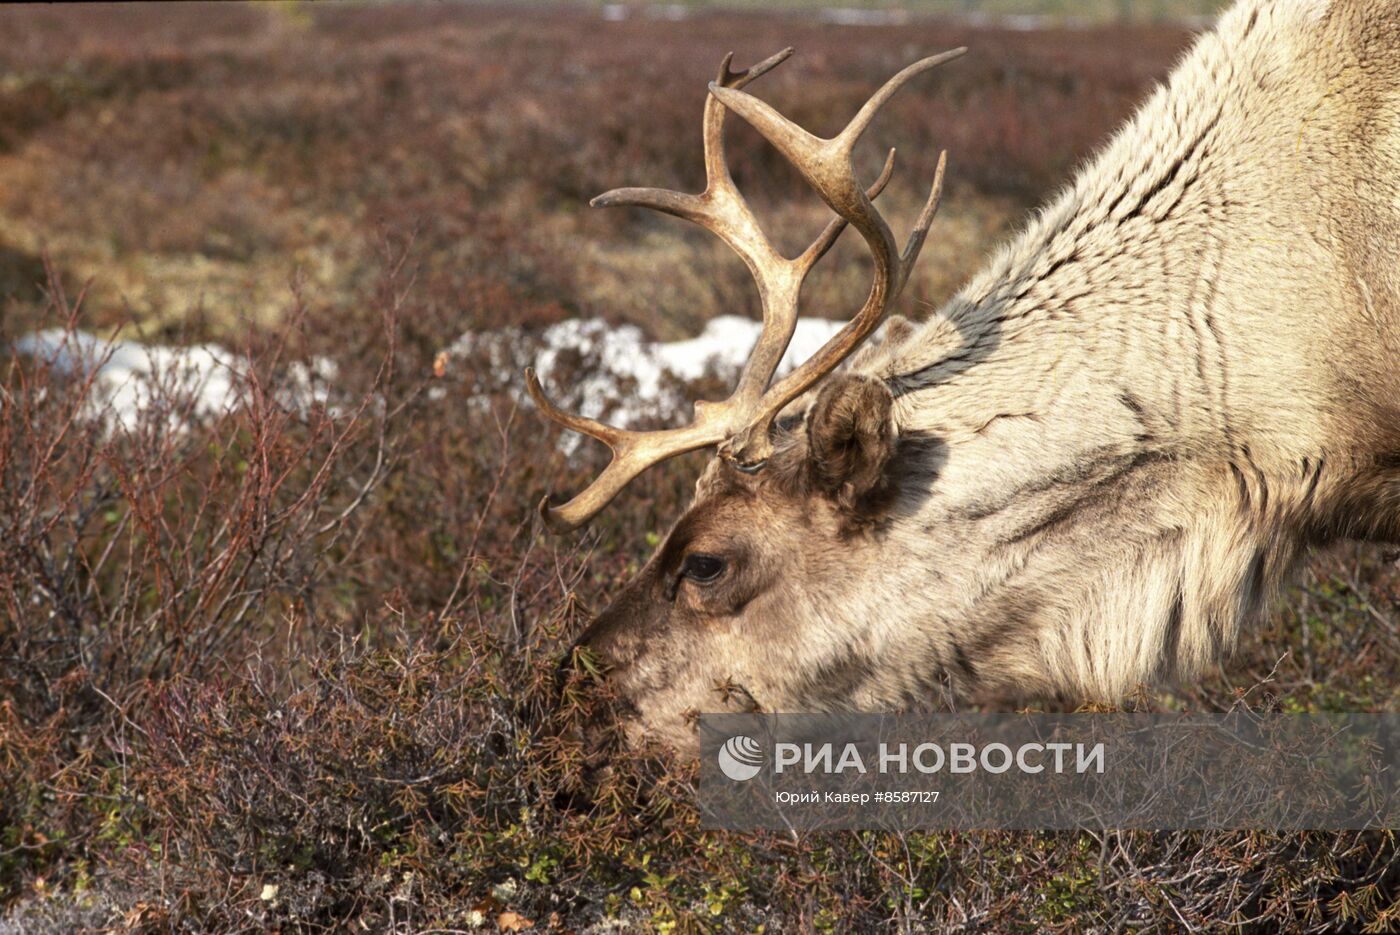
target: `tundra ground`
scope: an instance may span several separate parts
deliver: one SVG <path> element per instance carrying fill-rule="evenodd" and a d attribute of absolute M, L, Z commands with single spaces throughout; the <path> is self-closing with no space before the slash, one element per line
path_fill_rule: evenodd
<path fill-rule="evenodd" d="M 1026 32 L 940 20 L 850 27 L 804 15 L 690 13 L 682 23 L 637 10 L 616 22 L 591 9 L 415 7 L 6 8 L 0 15 L 0 346 L 45 326 L 166 343 L 221 342 L 246 361 L 233 376 L 242 404 L 226 414 L 195 412 L 175 373 L 156 387 L 147 418 L 115 429 L 88 404 L 97 389 L 50 357 L 4 354 L 0 442 L 0 931 L 665 931 L 1157 931 L 1390 929 L 1400 917 L 1396 843 L 1390 834 L 1027 833 L 746 835 L 700 832 L 687 774 L 640 750 L 600 775 L 569 729 L 606 701 L 582 664 L 559 693 L 554 671 L 561 649 L 646 555 L 689 497 L 698 455 L 645 475 L 581 537 L 542 535 L 532 512 L 545 489 L 577 489 L 598 468 L 598 451 L 571 460 L 489 361 L 437 356 L 463 332 L 597 315 L 666 340 L 695 334 L 710 317 L 753 309 L 748 274 L 719 245 L 667 218 L 587 210 L 592 194 L 625 183 L 699 187 L 698 119 L 706 81 L 730 48 L 741 66 L 791 44 L 799 54 L 754 89 L 813 130 L 834 130 L 885 76 L 919 55 L 966 43 L 974 53 L 901 94 L 873 130 L 871 173 L 886 145 L 922 180 L 942 147 L 950 151 L 949 192 L 902 312 L 925 315 L 1119 122 L 1190 40 L 1179 26 L 1108 27 Z M 1384 552 L 1348 548 L 1322 556 L 1235 660 L 1203 685 L 1124 701 L 1162 709 L 1394 710 L 1400 702 L 1400 574 Z M 826 219 L 817 201 L 754 135 L 736 127 L 730 161 L 763 218 L 790 247 L 806 242 Z M 858 305 L 867 281 L 860 249 L 843 243 L 809 287 L 810 314 L 838 317 Z M 923 195 L 910 183 L 882 199 L 901 230 Z"/>

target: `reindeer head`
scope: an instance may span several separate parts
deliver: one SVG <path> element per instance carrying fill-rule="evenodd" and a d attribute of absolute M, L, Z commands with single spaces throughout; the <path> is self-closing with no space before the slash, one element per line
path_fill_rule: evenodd
<path fill-rule="evenodd" d="M 644 206 L 689 220 L 711 230 L 741 256 L 757 282 L 763 317 L 761 334 L 731 396 L 721 402 L 696 402 L 694 420 L 685 427 L 646 433 L 620 429 L 561 410 L 546 397 L 533 370 L 526 370 L 527 388 L 540 410 L 554 422 L 604 442 L 614 453 L 609 465 L 590 487 L 564 505 L 540 504 L 544 517 L 554 530 L 569 531 L 587 522 L 639 473 L 670 456 L 718 445 L 717 455 L 697 484 L 695 500 L 656 554 L 579 639 L 602 658 L 644 730 L 685 748 L 693 743 L 689 723 L 695 712 L 743 709 L 808 710 L 880 700 L 860 694 L 869 675 L 890 648 L 842 615 L 842 608 L 873 608 L 891 595 L 869 595 L 870 582 L 856 572 L 892 502 L 900 470 L 890 391 L 874 378 L 832 372 L 877 328 L 907 280 L 939 203 L 945 159 L 941 154 L 931 193 L 901 254 L 887 224 L 872 204 L 891 175 L 894 151 L 868 191 L 857 182 L 851 160 L 853 147 L 880 107 L 909 79 L 964 53 L 962 48 L 919 61 L 891 78 L 836 137 L 819 139 L 740 89 L 790 56 L 790 48 L 742 72 L 731 71 L 727 56 L 704 107 L 703 130 L 707 188 L 697 195 L 642 188 L 618 189 L 598 197 L 593 204 Z M 723 122 L 729 109 L 750 123 L 781 151 L 837 215 L 815 241 L 794 259 L 777 253 L 732 180 L 723 153 Z M 772 378 L 795 329 L 801 284 L 849 223 L 862 236 L 874 259 L 874 276 L 867 300 L 846 326 L 806 362 L 775 383 Z M 785 408 L 815 390 L 803 416 L 780 420 Z"/>

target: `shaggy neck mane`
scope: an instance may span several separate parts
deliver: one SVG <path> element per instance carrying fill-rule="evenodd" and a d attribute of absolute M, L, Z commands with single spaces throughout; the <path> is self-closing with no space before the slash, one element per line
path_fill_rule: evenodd
<path fill-rule="evenodd" d="M 1065 191 L 929 322 L 892 333 L 855 363 L 858 370 L 884 380 L 896 395 L 896 418 L 902 435 L 938 440 L 940 456 L 933 475 L 908 482 L 882 546 L 929 560 L 893 562 L 865 597 L 875 614 L 890 615 L 870 638 L 897 640 L 900 627 L 917 626 L 926 637 L 924 652 L 908 655 L 904 694 L 920 690 L 920 674 L 936 666 L 972 692 L 1009 687 L 1114 698 L 1138 684 L 1189 675 L 1226 653 L 1296 561 L 1304 543 L 1337 533 L 1329 492 L 1349 458 L 1323 444 L 1330 434 L 1316 376 L 1304 372 L 1319 336 L 1307 327 L 1279 328 L 1278 307 L 1317 308 L 1345 300 L 1318 283 L 1346 276 L 1296 276 L 1257 245 L 1261 229 L 1286 247 L 1290 261 L 1324 271 L 1336 264 L 1302 217 L 1289 216 L 1276 191 L 1306 191 L 1294 146 L 1259 131 L 1259 115 L 1303 118 L 1322 96 L 1306 72 L 1292 85 L 1281 80 L 1319 3 L 1261 3 L 1240 5 L 1200 41 L 1170 79 Z M 1295 198 L 1299 211 L 1325 212 L 1327 191 L 1317 191 L 1315 206 Z M 869 703 L 902 703 L 907 698 L 871 697 Z M 891 586 L 889 576 L 923 576 Z"/>

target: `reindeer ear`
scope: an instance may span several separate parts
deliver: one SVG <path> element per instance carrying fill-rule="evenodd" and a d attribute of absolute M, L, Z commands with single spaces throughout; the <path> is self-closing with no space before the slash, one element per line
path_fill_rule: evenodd
<path fill-rule="evenodd" d="M 827 379 L 807 417 L 809 476 L 814 487 L 844 507 L 856 510 L 870 504 L 872 496 L 885 489 L 888 468 L 895 451 L 895 440 L 892 419 L 893 396 L 883 383 L 867 376 L 846 373 L 833 375 Z"/>

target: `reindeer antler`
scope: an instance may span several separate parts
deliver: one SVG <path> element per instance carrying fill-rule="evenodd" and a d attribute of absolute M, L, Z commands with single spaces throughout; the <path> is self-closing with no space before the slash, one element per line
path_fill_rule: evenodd
<path fill-rule="evenodd" d="M 592 199 L 593 206 L 640 205 L 690 220 L 715 233 L 743 259 L 757 282 L 763 318 L 760 335 L 732 394 L 720 403 L 697 401 L 693 422 L 682 428 L 645 433 L 624 430 L 560 410 L 545 395 L 532 368 L 526 370 L 527 390 L 545 416 L 558 424 L 606 443 L 614 454 L 609 466 L 587 489 L 561 507 L 542 501 L 541 513 L 555 530 L 568 531 L 584 524 L 643 470 L 669 457 L 719 443 L 722 455 L 749 471 L 759 470 L 771 452 L 770 425 L 779 412 L 843 361 L 874 330 L 903 287 L 925 239 L 941 193 L 946 153 L 940 156 L 930 196 L 901 255 L 897 253 L 889 226 L 871 203 L 889 181 L 895 153 L 891 150 L 878 180 L 866 191 L 856 182 L 850 152 L 878 110 L 908 79 L 965 53 L 962 47 L 918 62 L 897 73 L 862 108 L 843 131 L 831 140 L 814 137 L 741 89 L 791 56 L 790 47 L 740 73 L 730 71 L 732 53 L 725 57 L 706 103 L 702 125 L 707 186 L 698 196 L 654 188 L 619 188 Z M 775 249 L 732 179 L 723 152 L 725 111 L 734 110 L 777 147 L 838 215 L 806 250 L 790 260 Z M 800 289 L 811 270 L 849 223 L 864 237 L 876 261 L 870 296 L 853 319 L 806 362 L 770 388 L 770 383 L 795 330 Z"/>

